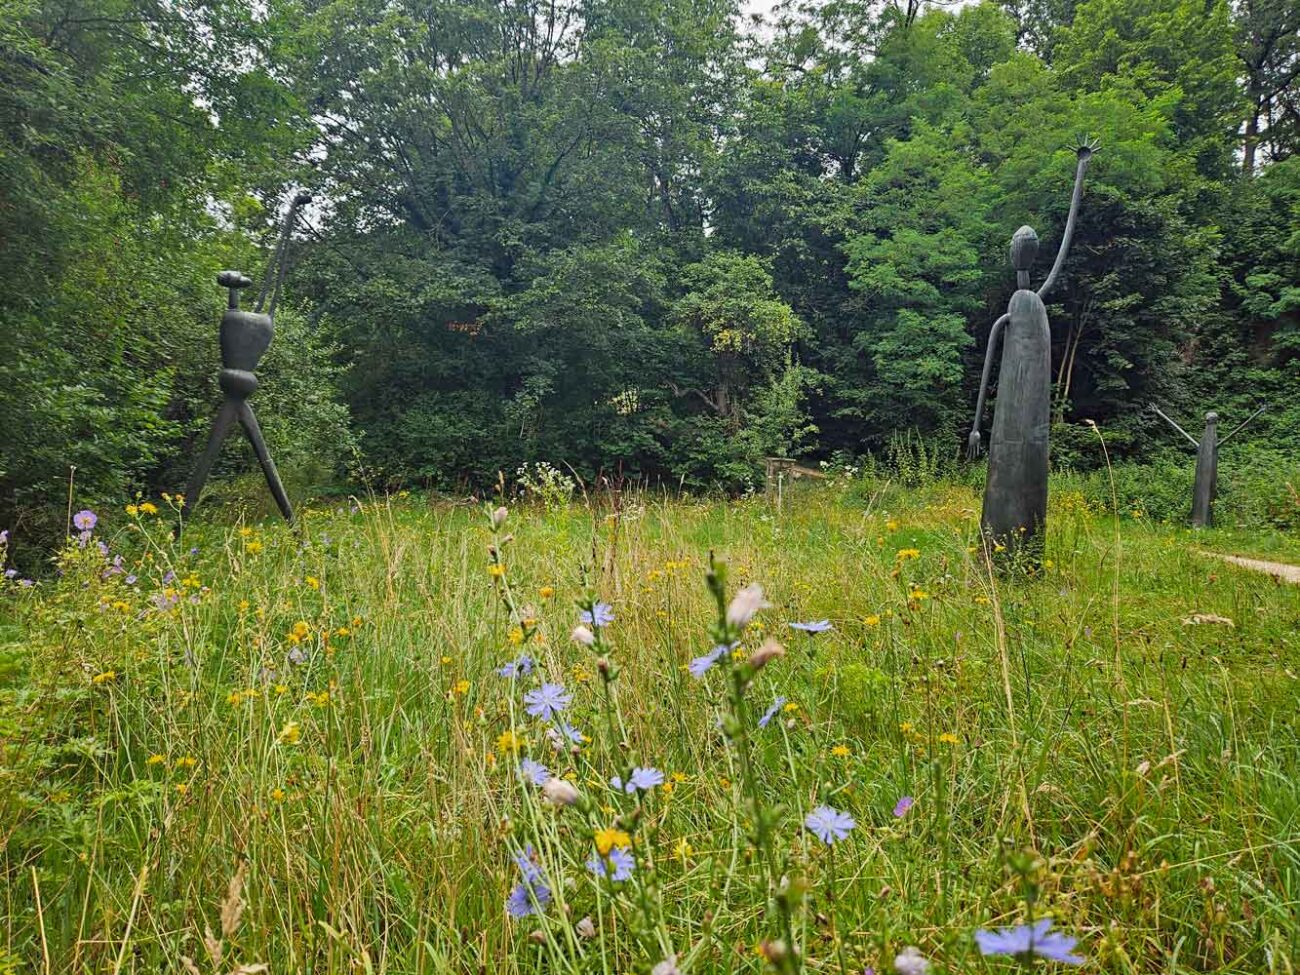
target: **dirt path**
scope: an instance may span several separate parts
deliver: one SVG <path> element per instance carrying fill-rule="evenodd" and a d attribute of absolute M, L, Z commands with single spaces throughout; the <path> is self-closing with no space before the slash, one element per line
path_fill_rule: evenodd
<path fill-rule="evenodd" d="M 1280 580 L 1300 585 L 1300 566 L 1283 563 L 1254 559 L 1211 552 L 1203 551 L 1199 554 L 1219 559 L 1244 568 L 1259 572 L 1267 573 Z"/>

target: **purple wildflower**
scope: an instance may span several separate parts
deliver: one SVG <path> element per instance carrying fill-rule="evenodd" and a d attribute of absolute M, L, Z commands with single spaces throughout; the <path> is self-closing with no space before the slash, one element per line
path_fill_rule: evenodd
<path fill-rule="evenodd" d="M 856 824 L 851 815 L 823 804 L 810 812 L 806 818 L 804 825 L 823 842 L 829 845 L 844 840 Z"/>
<path fill-rule="evenodd" d="M 18 574 L 18 570 L 14 568 L 10 568 L 5 570 L 4 574 L 5 578 L 10 579 L 15 578 Z"/>
<path fill-rule="evenodd" d="M 1048 959 L 1069 964 L 1082 964 L 1084 957 L 1072 953 L 1078 939 L 1057 933 L 1049 933 L 1053 923 L 1052 919 L 1042 919 L 1031 925 L 1023 925 L 990 931 L 982 929 L 975 931 L 975 937 L 982 955 L 1008 955 L 1027 962 L 1035 955 Z"/>
<path fill-rule="evenodd" d="M 530 758 L 525 758 L 520 762 L 519 769 L 521 774 L 526 780 L 539 787 L 545 784 L 550 779 L 551 774 L 547 768 L 540 763 Z"/>
<path fill-rule="evenodd" d="M 617 882 L 625 881 L 631 878 L 635 869 L 635 859 L 631 851 L 625 847 L 615 847 L 608 855 L 608 867 L 605 860 L 595 851 L 586 863 L 587 867 L 593 875 L 603 878 L 609 876 L 612 881 Z M 612 877 L 608 869 L 609 865 L 613 867 Z"/>
<path fill-rule="evenodd" d="M 534 665 L 533 659 L 528 654 L 523 654 L 519 658 L 504 665 L 495 671 L 499 675 L 513 679 L 522 676 L 527 676 L 532 672 Z"/>
<path fill-rule="evenodd" d="M 738 641 L 728 645 L 718 645 L 712 648 L 707 654 L 693 659 L 688 666 L 689 673 L 698 680 L 721 659 L 723 655 L 738 646 Z"/>
<path fill-rule="evenodd" d="M 72 520 L 73 526 L 80 531 L 87 532 L 93 530 L 97 523 L 98 519 L 97 515 L 92 511 L 88 509 L 84 509 L 74 514 Z"/>
<path fill-rule="evenodd" d="M 519 919 L 535 914 L 541 914 L 549 904 L 551 899 L 551 891 L 546 885 L 539 882 L 531 884 L 524 882 L 515 886 L 507 899 L 506 908 L 511 917 Z"/>
<path fill-rule="evenodd" d="M 900 818 L 904 816 L 910 809 L 914 805 L 914 801 L 913 797 L 905 795 L 899 799 L 893 811 L 894 816 Z"/>
<path fill-rule="evenodd" d="M 9 530 L 0 530 L 0 545 L 6 545 L 9 540 Z"/>
<path fill-rule="evenodd" d="M 124 581 L 126 585 L 134 585 L 137 581 L 138 577 L 134 574 L 128 574 Z"/>
<path fill-rule="evenodd" d="M 584 610 L 580 612 L 580 622 L 597 628 L 609 625 L 615 618 L 611 605 L 603 602 L 596 602 L 591 610 Z"/>
<path fill-rule="evenodd" d="M 568 706 L 572 699 L 572 695 L 565 691 L 562 685 L 551 683 L 544 683 L 541 687 L 525 694 L 524 699 L 526 713 L 543 720 L 550 720 L 555 717 Z"/>
<path fill-rule="evenodd" d="M 785 697 L 778 697 L 759 720 L 757 725 L 761 728 L 765 728 L 785 704 L 787 700 Z"/>
<path fill-rule="evenodd" d="M 635 767 L 625 785 L 620 776 L 614 776 L 611 780 L 611 784 L 614 788 L 631 794 L 638 790 L 648 791 L 661 784 L 665 781 L 663 771 L 650 767 Z"/>
<path fill-rule="evenodd" d="M 525 883 L 534 884 L 542 880 L 542 874 L 535 848 L 531 844 L 527 844 L 520 852 L 513 855 L 512 859 L 518 868 Z"/>
<path fill-rule="evenodd" d="M 791 622 L 787 624 L 790 628 L 804 632 L 813 635 L 831 630 L 834 625 L 827 619 L 817 621 L 801 622 Z"/>
<path fill-rule="evenodd" d="M 582 745 L 586 740 L 585 734 L 568 722 L 560 722 L 555 725 L 546 727 L 546 734 L 554 747 L 558 751 L 569 745 Z"/>

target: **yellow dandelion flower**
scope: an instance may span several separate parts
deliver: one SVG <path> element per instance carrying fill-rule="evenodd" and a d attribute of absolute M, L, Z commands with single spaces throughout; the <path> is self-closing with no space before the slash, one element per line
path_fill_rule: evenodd
<path fill-rule="evenodd" d="M 454 684 L 453 693 L 457 695 L 464 695 L 470 690 L 471 682 L 467 680 L 463 679 Z"/>
<path fill-rule="evenodd" d="M 186 795 L 189 790 L 187 783 L 176 783 L 174 787 L 175 792 L 179 795 L 182 796 Z"/>
<path fill-rule="evenodd" d="M 100 685 L 114 681 L 117 677 L 117 672 L 113 670 L 108 670 L 95 675 L 92 679 L 92 684 Z"/>
<path fill-rule="evenodd" d="M 863 622 L 868 626 L 874 627 L 880 625 L 881 621 L 880 615 L 876 614 L 870 614 L 865 617 Z"/>
<path fill-rule="evenodd" d="M 160 753 L 154 753 L 147 759 L 146 764 L 152 766 L 161 765 L 166 763 L 166 756 Z"/>
<path fill-rule="evenodd" d="M 505 575 L 505 566 L 501 563 L 493 563 L 488 568 L 488 574 L 492 577 L 499 578 Z"/>
<path fill-rule="evenodd" d="M 550 586 L 544 586 L 539 588 L 538 593 L 539 597 L 543 599 L 550 599 L 555 595 L 556 591 L 554 587 Z"/>
<path fill-rule="evenodd" d="M 153 503 L 145 501 L 139 505 L 139 512 L 145 515 L 156 515 L 159 509 Z"/>
<path fill-rule="evenodd" d="M 139 507 L 134 504 L 129 504 L 125 506 L 125 512 L 130 516 L 134 517 L 138 515 L 139 511 Z"/>
<path fill-rule="evenodd" d="M 320 580 L 314 576 L 309 575 L 304 579 L 307 586 L 314 590 L 319 590 L 320 586 Z"/>
<path fill-rule="evenodd" d="M 843 744 L 838 744 L 831 749 L 832 756 L 839 758 L 846 758 L 850 756 L 851 752 L 850 748 Z"/>
<path fill-rule="evenodd" d="M 601 857 L 607 856 L 613 848 L 625 848 L 631 846 L 631 838 L 624 830 L 604 828 L 595 832 L 594 841 L 597 851 Z"/>
<path fill-rule="evenodd" d="M 496 740 L 496 750 L 502 754 L 510 752 L 516 753 L 527 746 L 527 741 L 512 730 L 506 730 L 500 734 Z"/>
<path fill-rule="evenodd" d="M 271 790 L 270 795 L 271 799 L 277 803 L 285 801 L 287 795 L 284 789 L 277 787 Z"/>

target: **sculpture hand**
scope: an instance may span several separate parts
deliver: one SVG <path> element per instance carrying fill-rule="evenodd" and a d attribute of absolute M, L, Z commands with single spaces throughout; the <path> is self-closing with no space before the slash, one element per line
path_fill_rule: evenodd
<path fill-rule="evenodd" d="M 967 453 L 968 460 L 975 460 L 979 458 L 981 451 L 981 436 L 978 430 L 972 430 L 968 438 Z"/>
<path fill-rule="evenodd" d="M 1100 149 L 1100 142 L 1096 139 L 1089 135 L 1084 135 L 1079 137 L 1076 144 L 1071 147 L 1079 160 L 1089 160 L 1093 154 Z"/>

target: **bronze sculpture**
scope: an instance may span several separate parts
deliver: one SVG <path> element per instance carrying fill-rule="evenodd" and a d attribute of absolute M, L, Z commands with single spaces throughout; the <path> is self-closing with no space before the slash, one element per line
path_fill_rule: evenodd
<path fill-rule="evenodd" d="M 229 289 L 228 306 L 222 317 L 220 335 L 222 366 L 218 381 L 224 393 L 224 400 L 214 421 L 208 443 L 186 487 L 182 518 L 187 517 L 197 502 L 223 442 L 235 420 L 239 421 L 252 445 L 271 492 L 285 520 L 293 524 L 293 509 L 271 457 L 249 399 L 258 387 L 255 369 L 271 342 L 274 334 L 274 314 L 286 270 L 288 243 L 299 208 L 313 200 L 310 194 L 301 192 L 294 196 L 284 219 L 276 250 L 268 268 L 256 303 L 251 311 L 239 309 L 239 291 L 252 285 L 252 280 L 238 271 L 223 271 L 217 278 L 218 284 Z"/>
<path fill-rule="evenodd" d="M 1086 169 L 1097 145 L 1084 139 L 1076 150 L 1076 170 L 1070 208 L 1060 248 L 1046 279 L 1037 291 L 1030 290 L 1030 272 L 1040 244 L 1033 228 L 1024 225 L 1014 233 L 1009 254 L 1017 275 L 1017 290 L 1011 298 L 1007 313 L 996 320 L 991 329 L 980 384 L 974 422 L 968 440 L 968 455 L 973 459 L 979 455 L 981 442 L 979 430 L 998 339 L 1003 338 L 998 394 L 989 451 L 989 467 L 981 518 L 981 529 L 993 545 L 1012 550 L 1018 548 L 1039 549 L 1047 511 L 1050 392 L 1050 332 L 1044 300 L 1056 282 L 1067 255 L 1076 223 Z"/>
<path fill-rule="evenodd" d="M 1217 432 L 1218 412 L 1210 411 L 1205 414 L 1206 425 L 1199 442 L 1157 407 L 1152 404 L 1152 410 L 1173 427 L 1197 448 L 1191 523 L 1194 528 L 1209 527 L 1213 525 L 1213 506 L 1217 493 L 1218 450 L 1223 444 L 1263 412 L 1265 407 L 1260 408 L 1225 436 L 1219 437 Z"/>

